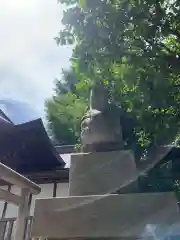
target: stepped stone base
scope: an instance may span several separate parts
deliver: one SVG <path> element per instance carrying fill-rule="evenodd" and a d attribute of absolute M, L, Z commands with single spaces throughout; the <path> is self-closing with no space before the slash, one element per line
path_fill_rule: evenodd
<path fill-rule="evenodd" d="M 110 195 L 89 196 L 64 198 L 44 199 L 39 199 L 36 201 L 33 232 L 33 236 L 38 237 L 46 237 L 49 239 L 66 239 L 83 238 L 92 239 L 96 238 L 100 239 L 115 238 L 119 239 L 124 238 L 141 238 L 154 239 L 155 234 L 163 234 L 166 236 L 172 236 L 180 234 L 180 220 L 179 211 L 174 194 L 172 193 L 152 193 L 150 194 L 145 193 L 141 194 L 132 194 Z"/>
<path fill-rule="evenodd" d="M 137 177 L 138 171 L 137 173 L 136 165 L 134 160 L 134 156 L 131 150 L 120 150 L 122 151 L 102 152 L 85 153 L 73 154 L 71 156 L 70 181 L 70 188 L 69 192 L 71 196 L 95 195 L 98 194 L 98 195 L 116 192 L 121 186 L 128 185 L 133 180 Z"/>

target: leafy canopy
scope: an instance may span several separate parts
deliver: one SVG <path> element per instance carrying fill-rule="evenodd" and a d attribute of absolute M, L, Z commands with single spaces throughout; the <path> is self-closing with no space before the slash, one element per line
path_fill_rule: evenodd
<path fill-rule="evenodd" d="M 54 137 L 56 141 L 63 145 L 75 144 L 79 141 L 80 129 L 81 119 L 85 112 L 87 103 L 88 91 L 87 87 L 85 85 L 83 90 L 79 91 L 75 84 L 78 84 L 78 81 L 72 68 L 69 70 L 63 70 L 62 73 L 63 79 L 60 80 L 56 80 L 55 95 L 45 103 L 48 122 L 48 126 L 50 131 Z"/>
<path fill-rule="evenodd" d="M 180 2 L 177 0 L 170 1 L 164 0 L 102 0 L 97 1 L 87 0 L 58 0 L 67 7 L 62 20 L 65 27 L 63 31 L 60 32 L 56 42 L 63 45 L 70 44 L 75 44 L 72 59 L 72 64 L 78 78 L 81 83 L 90 82 L 94 80 L 103 79 L 109 91 L 111 101 L 121 108 L 125 109 L 136 121 L 136 126 L 135 131 L 141 145 L 158 144 L 171 141 L 175 138 L 176 133 L 179 132 L 180 98 L 179 90 L 180 86 L 180 73 L 179 69 L 180 63 Z"/>

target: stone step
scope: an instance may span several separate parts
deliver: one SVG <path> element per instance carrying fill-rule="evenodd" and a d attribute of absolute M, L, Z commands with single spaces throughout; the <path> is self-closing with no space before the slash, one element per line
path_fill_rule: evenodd
<path fill-rule="evenodd" d="M 42 199 L 38 199 L 36 202 L 33 229 L 33 237 L 46 237 L 49 239 L 56 239 L 87 238 L 91 239 L 98 238 L 119 238 L 138 238 L 149 239 L 161 235 L 169 237 L 180 234 L 180 220 L 179 209 L 176 202 L 176 199 L 173 193 L 139 193 L 137 194 L 103 195 L 93 196 L 66 197 L 62 198 Z"/>

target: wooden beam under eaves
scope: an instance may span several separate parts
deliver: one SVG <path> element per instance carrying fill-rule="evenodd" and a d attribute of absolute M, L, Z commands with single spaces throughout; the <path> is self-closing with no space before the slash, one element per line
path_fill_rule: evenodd
<path fill-rule="evenodd" d="M 10 202 L 16 205 L 19 205 L 21 202 L 21 197 L 12 193 L 7 190 L 0 189 L 0 200 L 5 200 L 6 202 Z"/>

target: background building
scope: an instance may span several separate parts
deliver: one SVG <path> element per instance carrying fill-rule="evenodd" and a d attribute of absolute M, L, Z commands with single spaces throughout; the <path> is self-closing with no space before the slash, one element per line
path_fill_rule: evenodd
<path fill-rule="evenodd" d="M 38 198 L 49 197 L 68 196 L 68 181 L 69 169 L 65 167 L 65 163 L 61 156 L 58 152 L 64 153 L 61 147 L 57 152 L 56 148 L 52 144 L 46 132 L 41 119 L 36 120 L 18 125 L 14 125 L 12 121 L 0 110 L 0 159 L 2 163 L 32 180 L 41 186 L 42 191 L 38 196 Z M 18 208 L 12 204 L 1 201 L 0 204 L 0 214 L 1 218 L 12 218 L 17 217 Z M 14 186 L 9 186 L 5 181 L 0 181 L 1 188 L 7 189 L 13 193 L 19 194 L 21 190 Z M 33 196 L 31 200 L 31 214 L 33 215 L 35 196 Z"/>

